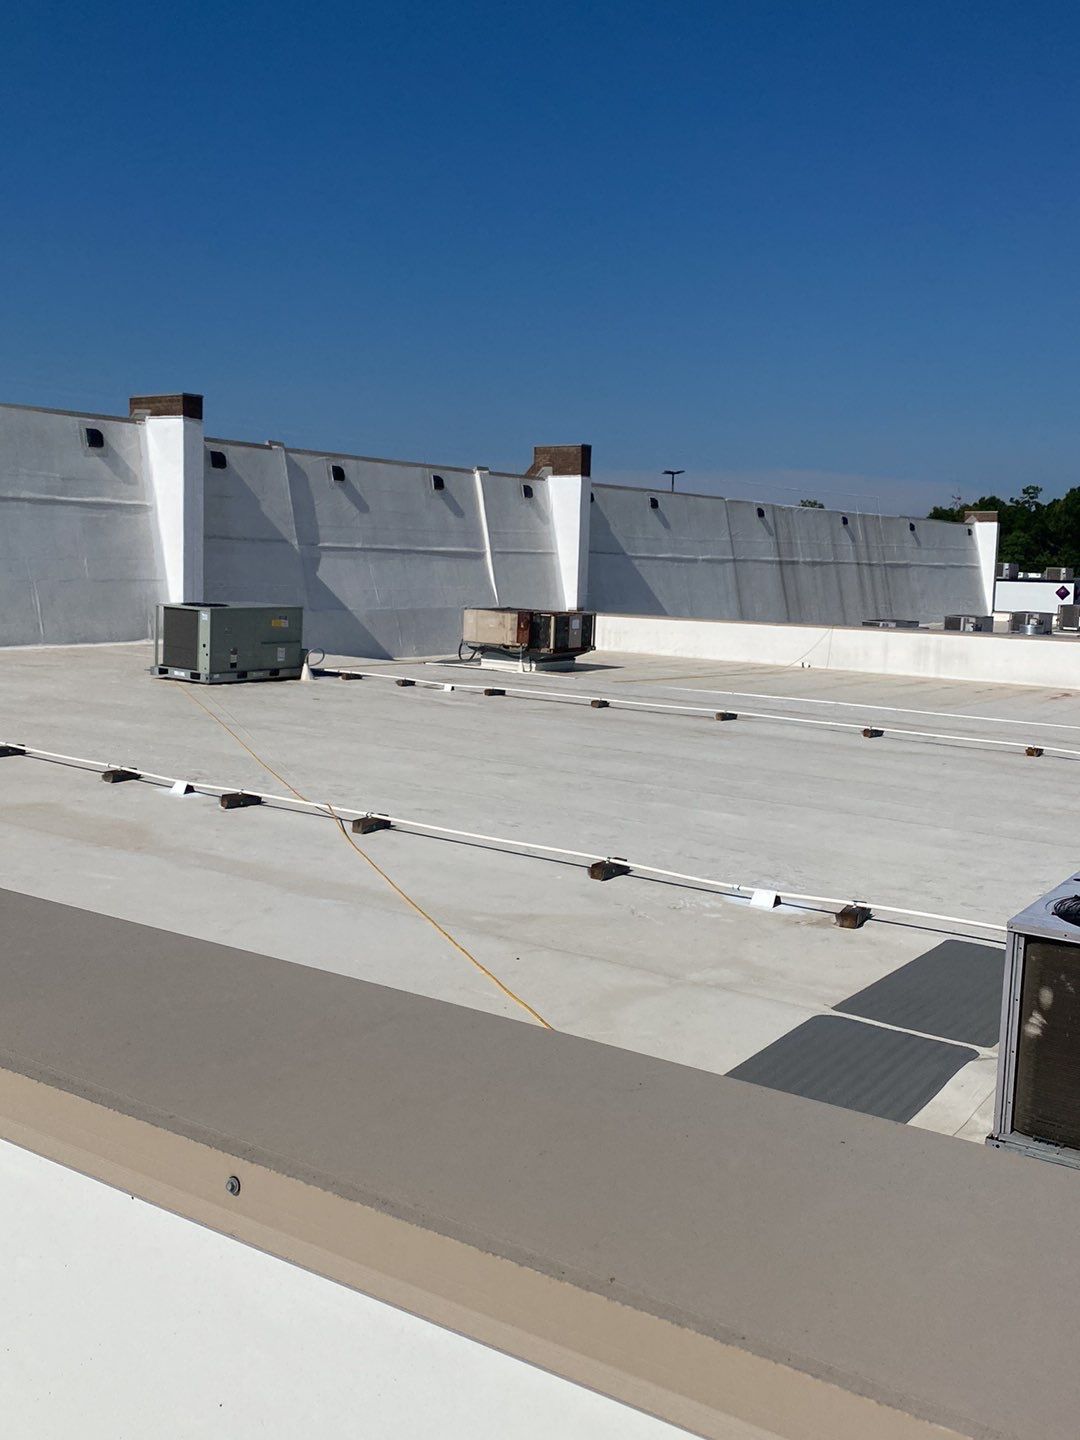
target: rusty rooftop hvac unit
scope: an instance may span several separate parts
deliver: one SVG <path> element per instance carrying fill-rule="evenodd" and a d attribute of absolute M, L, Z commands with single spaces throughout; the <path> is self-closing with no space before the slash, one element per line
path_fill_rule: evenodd
<path fill-rule="evenodd" d="M 553 611 L 512 608 L 466 609 L 463 614 L 462 647 L 471 650 L 474 656 L 493 655 L 533 661 L 571 660 L 593 649 L 594 613 L 579 611 Z"/>

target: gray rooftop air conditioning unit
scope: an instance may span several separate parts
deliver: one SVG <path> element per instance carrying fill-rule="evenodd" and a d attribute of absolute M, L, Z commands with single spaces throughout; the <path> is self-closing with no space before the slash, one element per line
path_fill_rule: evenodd
<path fill-rule="evenodd" d="M 216 604 L 166 604 L 158 607 L 153 674 L 203 683 L 218 683 L 265 679 L 299 679 L 306 655 L 302 645 L 303 611 L 301 607 L 220 605 Z"/>
<path fill-rule="evenodd" d="M 1049 612 L 1026 612 L 1019 611 L 1009 613 L 1009 632 L 1014 634 L 1035 635 L 1048 635 L 1052 633 L 1053 623 L 1053 615 Z"/>
<path fill-rule="evenodd" d="M 865 627 L 885 629 L 920 629 L 920 622 L 912 619 L 882 618 L 864 619 L 861 624 Z"/>
<path fill-rule="evenodd" d="M 1058 609 L 1058 615 L 1059 629 L 1066 631 L 1080 631 L 1080 604 L 1061 604 Z"/>
<path fill-rule="evenodd" d="M 1008 926 L 994 1127 L 988 1143 L 1080 1168 L 1080 875 L 1075 875 L 1013 918 Z"/>
<path fill-rule="evenodd" d="M 1066 582 L 1072 582 L 1074 578 L 1074 571 L 1072 567 L 1048 567 L 1044 573 L 1044 578 L 1049 581 Z"/>
<path fill-rule="evenodd" d="M 1016 580 L 1019 576 L 1019 567 L 1018 563 L 1012 562 L 1003 562 L 998 564 L 997 569 L 997 579 L 1002 580 Z"/>
<path fill-rule="evenodd" d="M 569 662 L 592 650 L 595 619 L 594 613 L 578 611 L 557 612 L 511 608 L 467 609 L 463 612 L 462 655 L 466 648 L 473 652 L 473 658 L 504 658 L 519 663 Z"/>
<path fill-rule="evenodd" d="M 968 633 L 993 633 L 993 615 L 956 614 L 944 616 L 944 631 L 950 631 Z"/>

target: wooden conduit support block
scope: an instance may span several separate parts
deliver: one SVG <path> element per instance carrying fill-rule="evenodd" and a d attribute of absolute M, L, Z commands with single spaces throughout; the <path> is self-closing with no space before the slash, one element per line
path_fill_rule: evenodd
<path fill-rule="evenodd" d="M 391 821 L 383 817 L 370 815 L 353 818 L 350 826 L 352 833 L 363 835 L 371 834 L 378 831 L 392 828 Z"/>
<path fill-rule="evenodd" d="M 140 772 L 131 769 L 115 767 L 105 770 L 101 775 L 102 782 L 111 783 L 121 783 L 127 781 L 141 779 Z"/>
<path fill-rule="evenodd" d="M 228 810 L 260 805 L 263 797 L 246 792 L 226 792 L 220 796 L 220 808 Z"/>
<path fill-rule="evenodd" d="M 626 864 L 609 858 L 595 861 L 588 866 L 588 874 L 590 879 L 598 881 L 606 881 L 616 877 L 630 873 L 630 867 Z"/>
<path fill-rule="evenodd" d="M 872 918 L 872 911 L 868 907 L 852 903 L 843 907 L 835 916 L 835 922 L 838 927 L 849 929 L 859 929 Z"/>

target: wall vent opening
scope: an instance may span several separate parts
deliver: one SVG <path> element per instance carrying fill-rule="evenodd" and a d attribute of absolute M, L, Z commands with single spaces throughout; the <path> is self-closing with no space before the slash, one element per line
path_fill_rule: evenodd
<path fill-rule="evenodd" d="M 650 508 L 654 509 L 654 510 L 659 508 L 659 501 L 655 496 L 651 496 L 649 499 Z"/>
<path fill-rule="evenodd" d="M 532 485 L 526 483 L 522 485 L 521 489 L 523 498 L 528 499 L 533 498 L 534 493 Z"/>
<path fill-rule="evenodd" d="M 331 464 L 330 468 L 331 478 L 335 483 L 344 483 L 345 479 L 345 471 L 343 466 L 339 464 Z"/>
<path fill-rule="evenodd" d="M 209 450 L 209 457 L 210 465 L 212 469 L 221 470 L 227 468 L 227 459 L 224 452 L 216 450 Z"/>
<path fill-rule="evenodd" d="M 93 427 L 87 427 L 85 431 L 85 440 L 88 449 L 100 449 L 104 448 L 104 437 L 103 433 L 100 429 Z"/>
<path fill-rule="evenodd" d="M 431 478 L 432 489 L 437 492 L 445 489 L 445 480 L 441 475 L 435 474 Z"/>

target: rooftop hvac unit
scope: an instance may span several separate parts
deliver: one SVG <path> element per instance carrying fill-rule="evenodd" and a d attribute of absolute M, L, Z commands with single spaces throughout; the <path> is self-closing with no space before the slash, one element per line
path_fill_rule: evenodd
<path fill-rule="evenodd" d="M 203 683 L 237 682 L 246 680 L 299 678 L 305 658 L 302 642 L 303 610 L 299 607 L 239 606 L 209 604 L 167 604 L 159 606 L 156 629 L 154 674 Z"/>
<path fill-rule="evenodd" d="M 956 614 L 958 615 L 946 615 L 944 619 L 944 630 L 968 633 L 993 633 L 993 615 L 983 615 Z"/>
<path fill-rule="evenodd" d="M 1026 612 L 1019 611 L 1009 613 L 1009 632 L 1015 634 L 1036 635 L 1051 634 L 1053 626 L 1053 615 L 1049 612 Z"/>
<path fill-rule="evenodd" d="M 1072 582 L 1074 578 L 1074 571 L 1072 567 L 1050 567 L 1045 570 L 1043 578 L 1049 581 L 1068 582 Z"/>
<path fill-rule="evenodd" d="M 1019 576 L 1019 564 L 1014 562 L 1001 562 L 997 568 L 997 579 L 1002 580 L 1017 580 Z"/>
<path fill-rule="evenodd" d="M 994 1130 L 987 1142 L 1080 1168 L 1080 875 L 1075 875 L 1009 921 L 1005 967 Z"/>
<path fill-rule="evenodd" d="M 920 629 L 920 622 L 916 620 L 889 618 L 875 618 L 863 620 L 862 625 L 866 627 L 885 629 Z"/>
<path fill-rule="evenodd" d="M 592 650 L 595 614 L 579 611 L 556 612 L 507 608 L 493 609 L 466 609 L 463 614 L 462 649 L 468 648 L 482 657 L 492 654 L 517 661 L 566 661 Z"/>
<path fill-rule="evenodd" d="M 1080 631 L 1080 604 L 1061 604 L 1058 609 L 1058 615 L 1059 629 L 1069 631 Z"/>

